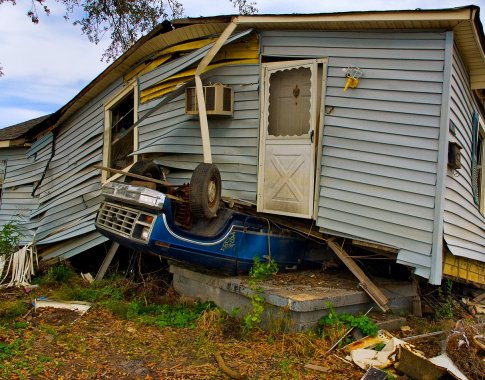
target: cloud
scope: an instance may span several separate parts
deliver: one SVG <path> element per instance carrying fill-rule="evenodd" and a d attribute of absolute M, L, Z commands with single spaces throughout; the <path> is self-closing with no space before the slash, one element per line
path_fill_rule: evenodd
<path fill-rule="evenodd" d="M 40 23 L 36 25 L 32 24 L 26 14 L 31 2 L 19 2 L 16 6 L 6 3 L 0 4 L 0 65 L 4 68 L 5 76 L 0 79 L 0 128 L 24 121 L 44 114 L 54 112 L 71 99 L 108 66 L 100 60 L 105 47 L 109 44 L 108 37 L 97 46 L 88 41 L 79 28 L 64 20 L 64 8 L 55 1 L 50 1 L 51 16 L 40 15 Z M 304 0 L 256 0 L 260 14 L 271 13 L 317 13 L 351 11 L 402 9 L 422 9 L 454 7 L 468 5 L 469 0 L 402 0 L 398 3 L 387 0 L 365 0 L 357 2 L 353 0 L 326 1 Z M 219 1 L 207 0 L 182 0 L 186 15 L 194 17 L 236 13 L 237 11 L 228 0 Z M 479 0 L 474 3 L 484 8 L 485 0 Z"/>
<path fill-rule="evenodd" d="M 97 46 L 89 42 L 71 22 L 66 22 L 63 17 L 63 10 L 54 2 L 51 7 L 52 16 L 41 15 L 40 24 L 33 25 L 26 15 L 25 3 L 21 2 L 15 6 L 4 4 L 0 5 L 0 64 L 3 68 L 5 76 L 0 79 L 0 128 L 4 127 L 55 111 L 65 104 L 93 79 L 107 67 L 106 63 L 99 61 L 108 40 Z"/>

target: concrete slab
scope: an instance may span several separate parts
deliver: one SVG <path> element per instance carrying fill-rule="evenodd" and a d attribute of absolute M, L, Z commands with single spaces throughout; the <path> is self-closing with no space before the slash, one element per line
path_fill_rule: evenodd
<path fill-rule="evenodd" d="M 258 288 L 265 301 L 265 310 L 262 316 L 262 328 L 292 331 L 303 331 L 316 328 L 318 320 L 323 316 L 328 314 L 330 304 L 337 313 L 365 313 L 372 305 L 376 311 L 380 309 L 359 286 L 358 282 L 351 273 L 340 270 L 324 271 L 303 271 L 277 274 L 269 280 L 258 282 Z M 197 298 L 203 301 L 212 301 L 228 313 L 234 314 L 238 309 L 241 318 L 252 310 L 251 299 L 253 292 L 246 276 L 230 277 L 209 273 L 202 273 L 189 268 L 172 264 L 169 269 L 173 274 L 173 285 L 176 291 L 183 295 Z M 390 300 L 390 306 L 394 313 L 401 314 L 408 314 L 412 311 L 413 303 L 417 296 L 415 288 L 410 281 L 406 282 L 384 279 L 374 279 L 376 284 Z"/>

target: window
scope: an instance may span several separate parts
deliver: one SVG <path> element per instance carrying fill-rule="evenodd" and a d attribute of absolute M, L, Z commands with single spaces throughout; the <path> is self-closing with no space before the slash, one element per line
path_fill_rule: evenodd
<path fill-rule="evenodd" d="M 136 82 L 130 84 L 120 93 L 105 105 L 104 139 L 103 158 L 103 165 L 115 169 L 121 170 L 125 169 L 135 162 L 136 158 L 130 155 L 137 149 L 137 128 L 133 126 L 137 120 L 138 108 L 138 94 Z M 121 175 L 103 171 L 102 179 L 104 183 L 109 179 L 115 179 Z"/>

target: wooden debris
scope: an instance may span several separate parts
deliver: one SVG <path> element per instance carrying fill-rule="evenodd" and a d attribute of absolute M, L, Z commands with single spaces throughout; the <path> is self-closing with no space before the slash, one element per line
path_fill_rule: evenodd
<path fill-rule="evenodd" d="M 358 279 L 360 281 L 360 285 L 363 289 L 377 304 L 384 313 L 390 310 L 389 305 L 389 300 L 382 292 L 368 277 L 354 261 L 349 256 L 342 247 L 341 247 L 334 241 L 331 238 L 327 243 L 332 250 L 348 268 Z"/>
<path fill-rule="evenodd" d="M 234 379 L 241 379 L 245 378 L 242 375 L 226 366 L 226 365 L 221 355 L 217 351 L 216 353 L 215 351 L 214 356 L 219 366 L 223 372 L 231 378 Z"/>
<path fill-rule="evenodd" d="M 370 367 L 364 375 L 360 380 L 383 380 L 387 379 L 388 375 L 386 372 L 380 369 L 374 367 Z"/>
<path fill-rule="evenodd" d="M 94 168 L 111 172 L 118 174 L 121 174 L 130 177 L 135 178 L 142 181 L 146 181 L 162 185 L 168 187 L 175 187 L 179 186 L 169 182 L 163 181 L 137 174 L 131 173 L 125 171 L 107 167 L 100 165 L 94 165 L 93 164 Z"/>
<path fill-rule="evenodd" d="M 413 336 L 402 338 L 402 340 L 407 342 L 417 340 L 425 339 L 431 337 L 433 337 L 444 334 L 444 331 L 437 331 L 439 332 L 434 332 L 423 334 Z"/>
<path fill-rule="evenodd" d="M 447 374 L 447 370 L 434 364 L 427 359 L 408 348 L 401 346 L 399 350 L 399 359 L 396 365 L 397 370 L 414 379 L 419 380 L 439 380 Z"/>
<path fill-rule="evenodd" d="M 306 364 L 305 363 L 304 368 L 314 370 L 320 372 L 326 373 L 329 372 L 330 369 L 327 367 L 320 366 L 318 365 L 310 364 Z"/>

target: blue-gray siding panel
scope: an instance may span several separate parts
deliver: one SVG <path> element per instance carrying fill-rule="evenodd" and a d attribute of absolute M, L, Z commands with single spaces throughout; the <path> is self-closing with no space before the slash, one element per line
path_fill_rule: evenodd
<path fill-rule="evenodd" d="M 471 169 L 471 146 L 472 116 L 474 111 L 478 112 L 479 108 L 470 86 L 469 75 L 457 49 L 455 48 L 453 58 L 451 89 L 450 120 L 456 126 L 454 135 L 450 133 L 448 138 L 452 142 L 456 142 L 462 147 L 461 154 L 462 168 L 455 171 L 448 169 L 446 180 L 444 225 L 444 238 L 452 254 L 476 260 L 485 263 L 485 218 L 480 212 L 478 206 L 473 202 Z M 485 115 L 480 116 L 485 120 Z"/>
<path fill-rule="evenodd" d="M 438 145 L 445 50 L 445 33 L 427 32 L 396 33 L 390 32 L 263 32 L 261 39 L 263 54 L 270 56 L 309 58 L 329 57 L 325 103 L 326 111 L 321 165 L 320 192 L 317 225 L 325 230 L 338 234 L 381 243 L 399 248 L 398 261 L 415 266 L 420 275 L 429 276 L 434 214 L 435 190 L 438 155 Z M 343 91 L 346 79 L 342 70 L 350 65 L 361 67 L 364 73 L 356 90 Z"/>
<path fill-rule="evenodd" d="M 209 119 L 209 124 L 213 161 L 219 168 L 223 182 L 223 195 L 238 198 L 252 202 L 256 201 L 258 143 L 259 131 L 259 106 L 258 87 L 260 70 L 259 65 L 236 65 L 216 69 L 204 74 L 203 83 L 214 83 L 218 82 L 231 85 L 234 90 L 234 116 L 230 118 Z M 175 183 L 185 183 L 190 180 L 191 172 L 199 162 L 203 162 L 202 155 L 202 145 L 199 122 L 197 117 L 185 115 L 185 96 L 181 95 L 156 111 L 139 125 L 139 153 L 156 153 L 160 164 L 183 171 L 170 174 L 169 179 Z M 152 107 L 156 106 L 159 100 L 148 102 Z M 243 165 L 245 175 L 237 174 Z M 143 112 L 147 111 L 151 108 L 145 104 Z"/>

